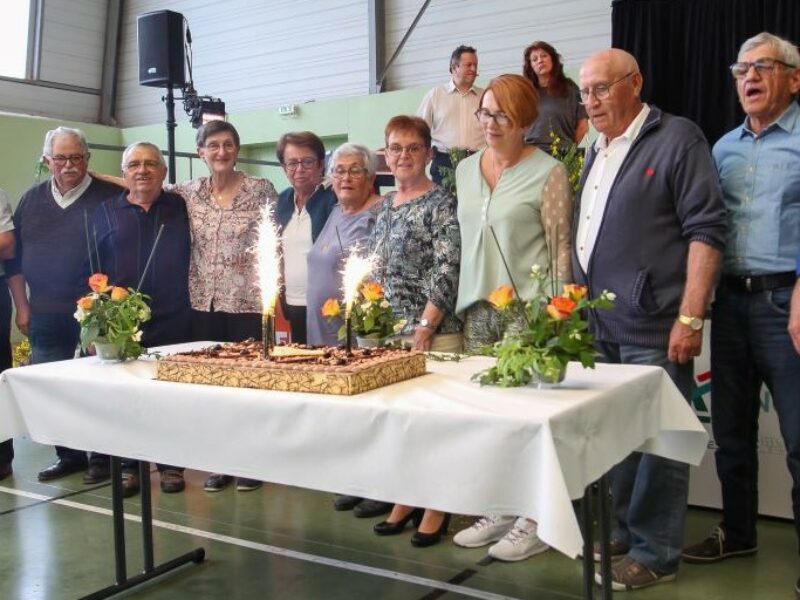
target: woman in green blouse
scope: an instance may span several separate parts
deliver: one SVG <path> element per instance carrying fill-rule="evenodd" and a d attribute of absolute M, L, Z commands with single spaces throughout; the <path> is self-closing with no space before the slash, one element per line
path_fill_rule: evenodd
<path fill-rule="evenodd" d="M 484 91 L 476 114 L 485 135 L 487 147 L 459 163 L 456 173 L 459 224 L 462 238 L 460 272 L 456 312 L 464 320 L 464 344 L 467 352 L 477 352 L 483 346 L 500 340 L 505 332 L 498 314 L 485 299 L 500 285 L 514 283 L 523 301 L 530 300 L 536 290 L 530 275 L 531 268 L 535 263 L 545 270 L 555 268 L 558 282 L 570 282 L 570 236 L 572 209 L 572 197 L 565 168 L 559 161 L 533 146 L 524 144 L 523 136 L 537 116 L 538 94 L 531 82 L 521 76 L 508 74 L 493 79 Z M 454 537 L 455 544 L 473 548 L 497 541 L 489 550 L 491 557 L 502 560 L 521 560 L 548 548 L 536 535 L 536 523 L 529 519 L 503 515 L 488 515 Z"/>

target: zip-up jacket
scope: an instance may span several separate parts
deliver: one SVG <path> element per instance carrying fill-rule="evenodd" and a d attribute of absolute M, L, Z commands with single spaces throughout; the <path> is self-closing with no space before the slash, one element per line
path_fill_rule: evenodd
<path fill-rule="evenodd" d="M 616 293 L 615 308 L 595 310 L 590 315 L 591 330 L 599 341 L 666 349 L 672 325 L 677 318 L 685 285 L 688 249 L 690 242 L 701 242 L 724 252 L 726 228 L 726 213 L 718 181 L 707 142 L 699 128 L 689 120 L 664 113 L 652 106 L 640 132 L 633 142 L 611 187 L 597 238 L 585 272 L 579 263 L 573 238 L 572 262 L 575 281 L 588 286 L 591 297 L 597 297 L 604 289 Z M 582 189 L 597 152 L 593 145 L 589 150 L 577 197 L 572 234 L 577 233 Z"/>

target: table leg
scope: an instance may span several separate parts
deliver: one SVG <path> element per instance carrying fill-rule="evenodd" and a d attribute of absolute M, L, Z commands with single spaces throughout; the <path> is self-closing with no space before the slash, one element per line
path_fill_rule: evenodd
<path fill-rule="evenodd" d="M 583 554 L 583 598 L 586 600 L 593 600 L 594 584 L 594 535 L 593 525 L 594 517 L 593 504 L 594 500 L 593 495 L 593 490 L 594 484 L 591 484 L 585 488 L 584 498 L 581 501 L 581 522 L 582 526 L 584 543 Z"/>
<path fill-rule="evenodd" d="M 610 540 L 611 536 L 611 513 L 610 498 L 608 477 L 607 474 L 601 477 L 598 484 L 599 491 L 600 513 L 600 531 L 601 553 L 600 570 L 602 581 L 602 587 L 601 591 L 603 600 L 611 600 L 612 596 Z"/>
<path fill-rule="evenodd" d="M 145 573 L 152 571 L 154 567 L 152 520 L 150 465 L 149 461 L 139 461 L 139 471 L 141 494 L 141 520 L 143 544 L 143 564 Z"/>
<path fill-rule="evenodd" d="M 149 462 L 140 461 L 140 481 L 141 489 L 144 572 L 127 578 L 124 532 L 124 516 L 121 471 L 121 460 L 117 457 L 111 457 L 112 499 L 115 561 L 116 569 L 116 583 L 81 598 L 80 600 L 98 600 L 110 597 L 155 578 L 190 562 L 201 563 L 205 557 L 205 550 L 201 547 L 154 567 L 153 554 L 152 515 L 150 485 Z"/>
<path fill-rule="evenodd" d="M 127 579 L 126 566 L 126 551 L 125 546 L 124 523 L 123 495 L 121 471 L 121 459 L 118 457 L 111 457 L 110 459 L 112 486 L 112 509 L 116 579 L 117 585 L 125 583 Z"/>

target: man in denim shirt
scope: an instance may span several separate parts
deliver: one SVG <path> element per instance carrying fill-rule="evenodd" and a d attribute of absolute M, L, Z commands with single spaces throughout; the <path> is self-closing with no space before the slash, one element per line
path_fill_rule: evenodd
<path fill-rule="evenodd" d="M 762 384 L 766 384 L 771 394 L 787 450 L 787 463 L 793 479 L 792 500 L 796 527 L 800 526 L 800 360 L 788 331 L 790 300 L 796 280 L 796 261 L 800 238 L 800 108 L 796 101 L 800 86 L 800 56 L 795 44 L 764 32 L 744 42 L 732 70 L 740 102 L 747 116 L 744 123 L 721 138 L 712 150 L 729 216 L 729 227 L 721 279 L 712 311 L 711 349 L 713 434 L 717 444 L 716 465 L 722 488 L 723 521 L 706 540 L 683 551 L 686 562 L 706 563 L 757 552 L 756 524 L 758 509 L 758 422 Z"/>

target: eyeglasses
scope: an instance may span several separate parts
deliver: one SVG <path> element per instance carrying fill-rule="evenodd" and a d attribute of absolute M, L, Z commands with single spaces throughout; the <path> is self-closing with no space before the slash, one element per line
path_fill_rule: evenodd
<path fill-rule="evenodd" d="M 67 155 L 59 155 L 51 156 L 50 159 L 58 166 L 64 166 L 68 162 L 75 165 L 82 164 L 86 160 L 88 155 L 81 154 Z"/>
<path fill-rule="evenodd" d="M 301 159 L 297 160 L 295 159 L 289 160 L 284 163 L 284 167 L 289 171 L 295 171 L 301 166 L 305 169 L 309 169 L 317 165 L 319 159 L 308 157 Z"/>
<path fill-rule="evenodd" d="M 340 167 L 336 167 L 332 173 L 332 177 L 336 179 L 343 179 L 347 174 L 353 179 L 359 179 L 364 177 L 368 172 L 366 168 L 360 167 L 352 166 L 348 168 Z"/>
<path fill-rule="evenodd" d="M 148 170 L 155 169 L 162 166 L 160 162 L 156 160 L 145 160 L 141 161 L 132 161 L 123 166 L 127 170 L 136 170 L 142 167 Z"/>
<path fill-rule="evenodd" d="M 231 141 L 227 141 L 221 144 L 216 142 L 212 142 L 205 145 L 205 149 L 209 151 L 214 152 L 219 151 L 221 148 L 227 151 L 232 151 L 236 149 L 235 143 Z"/>
<path fill-rule="evenodd" d="M 588 100 L 590 95 L 594 95 L 597 100 L 601 100 L 605 99 L 609 96 L 611 87 L 617 83 L 621 82 L 635 73 L 636 72 L 632 71 L 612 82 L 607 84 L 599 84 L 591 88 L 584 88 L 579 90 L 581 101 L 585 104 Z"/>
<path fill-rule="evenodd" d="M 742 79 L 746 77 L 751 68 L 755 68 L 756 72 L 761 76 L 773 72 L 776 67 L 780 66 L 791 69 L 798 67 L 780 60 L 768 58 L 764 58 L 751 62 L 736 62 L 729 67 L 734 78 L 738 79 Z"/>
<path fill-rule="evenodd" d="M 493 113 L 486 109 L 478 109 L 474 114 L 481 124 L 488 124 L 491 119 L 499 126 L 505 126 L 511 123 L 510 117 L 503 112 L 497 112 Z"/>
<path fill-rule="evenodd" d="M 426 149 L 424 145 L 420 144 L 411 144 L 407 146 L 402 146 L 398 144 L 392 144 L 386 148 L 386 153 L 393 157 L 400 157 L 405 150 L 410 156 L 417 156 L 423 153 Z"/>

